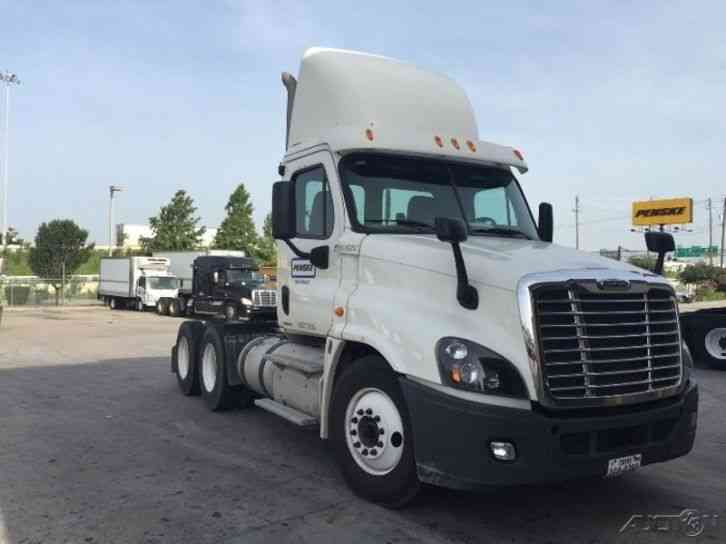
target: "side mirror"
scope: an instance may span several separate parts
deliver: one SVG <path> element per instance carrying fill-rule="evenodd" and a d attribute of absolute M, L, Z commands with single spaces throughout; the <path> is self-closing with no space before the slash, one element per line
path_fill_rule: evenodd
<path fill-rule="evenodd" d="M 445 217 L 435 217 L 435 231 L 437 236 L 440 241 L 450 243 L 459 243 L 467 240 L 468 236 L 466 227 L 461 220 Z"/>
<path fill-rule="evenodd" d="M 672 251 L 675 251 L 675 242 L 673 236 L 669 233 L 654 231 L 645 233 L 645 240 L 648 251 L 654 252 L 658 254 L 658 256 L 654 272 L 657 274 L 662 275 L 663 271 L 665 254 Z"/>
<path fill-rule="evenodd" d="M 316 268 L 323 269 L 327 269 L 329 266 L 329 246 L 320 246 L 313 248 L 310 252 L 310 261 Z"/>
<path fill-rule="evenodd" d="M 553 209 L 552 204 L 545 202 L 539 204 L 538 223 L 538 234 L 541 240 L 547 242 L 552 242 L 553 238 Z"/>
<path fill-rule="evenodd" d="M 272 234 L 275 239 L 287 240 L 295 237 L 296 226 L 295 209 L 292 197 L 291 184 L 285 181 L 280 181 L 273 184 L 272 201 Z"/>

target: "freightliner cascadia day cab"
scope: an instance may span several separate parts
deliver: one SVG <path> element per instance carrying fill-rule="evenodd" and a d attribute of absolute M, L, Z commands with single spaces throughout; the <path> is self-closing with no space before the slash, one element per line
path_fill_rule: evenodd
<path fill-rule="evenodd" d="M 401 506 L 415 496 L 422 482 L 458 488 L 551 481 L 583 476 L 614 476 L 638 467 L 682 456 L 692 449 L 697 421 L 697 391 L 690 357 L 682 343 L 675 294 L 663 277 L 625 264 L 552 244 L 552 207 L 542 203 L 536 223 L 515 174 L 527 172 L 526 160 L 517 149 L 480 140 L 474 114 L 465 92 L 452 80 L 388 58 L 347 51 L 314 48 L 304 53 L 298 79 L 283 73 L 288 95 L 286 151 L 278 170 L 284 180 L 273 184 L 273 230 L 278 243 L 277 327 L 184 322 L 172 351 L 172 369 L 184 394 L 201 393 L 210 409 L 253 404 L 301 426 L 316 426 L 322 439 L 331 440 L 344 478 L 356 493 L 387 506 Z M 653 246 L 669 245 L 655 236 Z"/>
<path fill-rule="evenodd" d="M 163 297 L 175 297 L 178 289 L 178 282 L 174 275 L 169 272 L 169 259 L 153 257 L 109 257 L 101 259 L 98 298 L 103 300 L 111 309 L 122 308 L 128 308 L 142 311 L 148 307 L 155 307 L 159 299 Z"/>

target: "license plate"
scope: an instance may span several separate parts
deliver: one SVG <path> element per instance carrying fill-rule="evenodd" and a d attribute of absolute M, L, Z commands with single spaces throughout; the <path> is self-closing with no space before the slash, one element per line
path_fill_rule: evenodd
<path fill-rule="evenodd" d="M 642 454 L 636 454 L 623 457 L 611 459 L 608 462 L 607 477 L 612 477 L 617 476 L 626 472 L 633 471 L 641 466 Z"/>

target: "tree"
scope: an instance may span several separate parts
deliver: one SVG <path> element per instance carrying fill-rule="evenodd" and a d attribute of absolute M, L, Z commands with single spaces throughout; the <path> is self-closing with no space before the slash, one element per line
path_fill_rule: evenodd
<path fill-rule="evenodd" d="M 58 219 L 40 225 L 35 240 L 35 244 L 30 251 L 29 264 L 34 274 L 47 280 L 54 288 L 57 305 L 64 286 L 62 280 L 63 275 L 72 275 L 93 253 L 93 244 L 86 246 L 88 231 L 80 227 L 73 221 L 69 219 Z"/>
<path fill-rule="evenodd" d="M 628 263 L 634 266 L 645 269 L 645 270 L 654 271 L 656 263 L 656 259 L 651 257 L 641 256 L 633 256 L 628 259 Z"/>
<path fill-rule="evenodd" d="M 241 182 L 231 195 L 225 209 L 227 214 L 216 235 L 214 242 L 215 248 L 242 250 L 248 255 L 257 256 L 258 237 L 252 216 L 254 210 L 249 193 Z"/>
<path fill-rule="evenodd" d="M 260 239 L 258 245 L 257 257 L 261 262 L 263 264 L 272 265 L 276 264 L 277 250 L 276 243 L 272 235 L 272 218 L 271 213 L 268 213 L 264 220 L 263 231 L 263 235 Z"/>
<path fill-rule="evenodd" d="M 154 251 L 175 251 L 192 250 L 200 246 L 201 238 L 206 229 L 198 226 L 200 218 L 195 215 L 197 210 L 191 197 L 183 190 L 178 190 L 168 205 L 162 207 L 158 215 L 149 219 L 150 226 L 153 234 L 151 238 L 141 238 L 140 242 L 145 252 L 150 253 Z"/>
<path fill-rule="evenodd" d="M 685 267 L 681 272 L 679 276 L 681 281 L 686 284 L 696 284 L 708 282 L 719 282 L 720 279 L 724 272 L 720 267 L 709 265 L 704 262 L 702 263 L 698 263 Z"/>
<path fill-rule="evenodd" d="M 10 226 L 7 230 L 7 241 L 6 245 L 24 245 L 24 240 L 19 237 L 19 233 L 14 227 Z M 3 241 L 3 235 L 0 231 L 0 245 Z"/>

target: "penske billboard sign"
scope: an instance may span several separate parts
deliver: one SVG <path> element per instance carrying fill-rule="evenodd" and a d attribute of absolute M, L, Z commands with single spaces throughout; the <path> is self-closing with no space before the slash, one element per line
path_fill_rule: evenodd
<path fill-rule="evenodd" d="M 632 224 L 637 226 L 682 224 L 693 223 L 693 200 L 690 198 L 677 198 L 675 199 L 666 199 L 642 201 L 634 202 L 632 206 Z"/>

